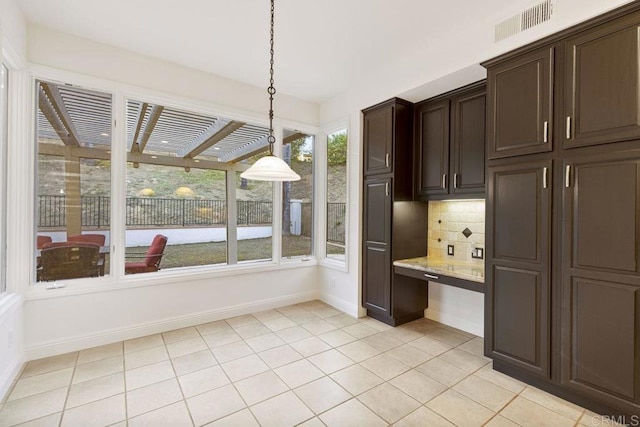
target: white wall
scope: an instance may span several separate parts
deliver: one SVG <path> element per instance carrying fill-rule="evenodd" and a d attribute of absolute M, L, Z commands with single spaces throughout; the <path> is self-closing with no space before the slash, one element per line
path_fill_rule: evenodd
<path fill-rule="evenodd" d="M 202 101 L 218 106 L 227 111 L 237 110 L 243 113 L 253 113 L 266 119 L 268 108 L 268 99 L 266 89 L 242 83 L 176 64 L 146 56 L 38 26 L 28 25 L 28 62 L 80 74 L 118 82 L 136 87 L 172 94 L 179 97 Z M 318 125 L 319 113 L 319 105 L 278 93 L 274 102 L 276 118 L 285 118 L 291 121 L 314 125 Z"/>
<path fill-rule="evenodd" d="M 361 313 L 360 259 L 362 192 L 361 167 L 362 161 L 361 110 L 395 96 L 399 96 L 413 102 L 428 98 L 484 78 L 486 73 L 479 63 L 598 15 L 630 1 L 626 0 L 556 0 L 553 20 L 498 43 L 493 43 L 493 29 L 496 24 L 518 12 L 520 9 L 502 9 L 493 16 L 480 17 L 473 25 L 461 28 L 452 23 L 452 34 L 439 37 L 437 41 L 416 39 L 412 41 L 414 49 L 409 50 L 401 60 L 392 62 L 381 60 L 379 69 L 370 69 L 347 92 L 325 102 L 320 107 L 320 123 L 329 123 L 347 118 L 349 122 L 349 174 L 350 228 L 348 232 L 348 274 L 337 271 L 324 271 L 319 278 L 322 287 L 323 297 L 326 301 L 339 300 L 344 306 L 358 307 Z M 454 306 L 444 299 L 450 297 L 450 292 L 438 290 L 430 294 L 430 306 L 437 309 L 439 320 L 478 334 L 477 319 L 481 319 L 477 312 L 478 298 L 462 298 L 462 304 Z M 467 318 L 465 313 L 476 313 Z"/>
<path fill-rule="evenodd" d="M 309 300 L 317 298 L 316 281 L 316 265 L 307 267 L 239 274 L 201 279 L 175 274 L 173 280 L 160 285 L 150 278 L 148 285 L 129 288 L 123 287 L 110 291 L 76 294 L 69 288 L 53 290 L 39 297 L 32 297 L 25 303 L 25 343 L 27 360 L 90 347 L 121 340 L 231 317 Z"/>
<path fill-rule="evenodd" d="M 25 357 L 23 339 L 23 296 L 16 294 L 12 294 L 0 299 L 0 401 L 11 386 L 15 378 L 21 370 Z"/>

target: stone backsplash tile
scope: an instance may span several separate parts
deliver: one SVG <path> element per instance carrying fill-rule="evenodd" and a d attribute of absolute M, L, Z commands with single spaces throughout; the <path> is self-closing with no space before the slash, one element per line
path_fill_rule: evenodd
<path fill-rule="evenodd" d="M 473 259 L 471 255 L 473 248 L 485 248 L 485 200 L 463 200 L 461 201 L 430 201 L 428 208 L 428 256 L 448 258 L 464 261 L 483 263 L 484 260 Z M 455 248 L 455 255 L 451 257 L 447 256 L 447 247 L 451 243 Z M 462 233 L 467 227 L 472 233 L 468 238 Z"/>

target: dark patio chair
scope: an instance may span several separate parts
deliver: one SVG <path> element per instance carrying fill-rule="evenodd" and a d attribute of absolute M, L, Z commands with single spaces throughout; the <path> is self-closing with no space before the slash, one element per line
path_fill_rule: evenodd
<path fill-rule="evenodd" d="M 154 237 L 154 238 L 149 248 L 145 254 L 126 254 L 125 258 L 143 258 L 143 261 L 137 262 L 125 262 L 125 274 L 132 274 L 148 272 L 154 272 L 160 270 L 160 264 L 168 238 L 166 236 L 159 234 Z"/>
<path fill-rule="evenodd" d="M 106 239 L 105 235 L 99 234 L 79 234 L 67 237 L 68 242 L 81 243 L 94 243 L 100 246 L 105 246 Z M 100 275 L 103 276 L 104 274 L 104 267 L 106 263 L 106 254 L 101 252 L 100 255 L 100 259 L 102 260 L 101 267 Z"/>
<path fill-rule="evenodd" d="M 37 249 L 42 249 L 45 244 L 50 243 L 52 242 L 52 238 L 49 236 L 41 235 L 37 235 L 37 246 L 36 244 Z"/>
<path fill-rule="evenodd" d="M 45 245 L 41 251 L 41 257 L 42 267 L 39 275 L 41 280 L 47 281 L 99 276 L 100 272 L 99 245 L 88 243 L 77 243 L 64 242 L 60 243 L 50 243 Z"/>

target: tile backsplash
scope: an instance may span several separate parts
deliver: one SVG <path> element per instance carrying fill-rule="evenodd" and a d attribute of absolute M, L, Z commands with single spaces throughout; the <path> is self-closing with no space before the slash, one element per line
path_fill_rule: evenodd
<path fill-rule="evenodd" d="M 461 201 L 430 201 L 428 208 L 428 256 L 470 262 L 484 263 L 484 259 L 473 259 L 471 255 L 474 248 L 485 248 L 485 200 L 463 200 Z M 447 256 L 447 245 L 454 245 L 454 256 Z M 471 233 L 467 238 L 463 232 L 467 228 Z"/>

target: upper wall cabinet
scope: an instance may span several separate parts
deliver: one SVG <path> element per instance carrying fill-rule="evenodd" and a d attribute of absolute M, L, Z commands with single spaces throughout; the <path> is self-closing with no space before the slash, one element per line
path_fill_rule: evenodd
<path fill-rule="evenodd" d="M 552 127 L 553 97 L 552 89 L 554 58 L 554 48 L 546 47 L 489 68 L 487 88 L 489 116 L 488 127 L 488 158 L 493 159 L 553 151 L 551 131 Z"/>
<path fill-rule="evenodd" d="M 564 109 L 565 131 L 564 148 L 601 144 L 640 138 L 640 86 L 639 53 L 640 13 L 636 13 L 595 29 L 581 33 L 565 41 L 565 100 Z"/>
<path fill-rule="evenodd" d="M 411 200 L 413 195 L 411 161 L 413 153 L 413 140 L 412 136 L 413 120 L 413 104 L 407 101 L 398 98 L 394 98 L 363 110 L 364 131 L 363 135 L 364 145 L 364 176 L 393 175 L 394 195 L 395 200 Z"/>
<path fill-rule="evenodd" d="M 485 187 L 485 120 L 486 88 L 483 82 L 423 102 L 417 105 L 416 112 L 417 163 L 415 167 L 416 171 L 416 198 L 424 200 L 457 197 L 484 197 Z"/>

